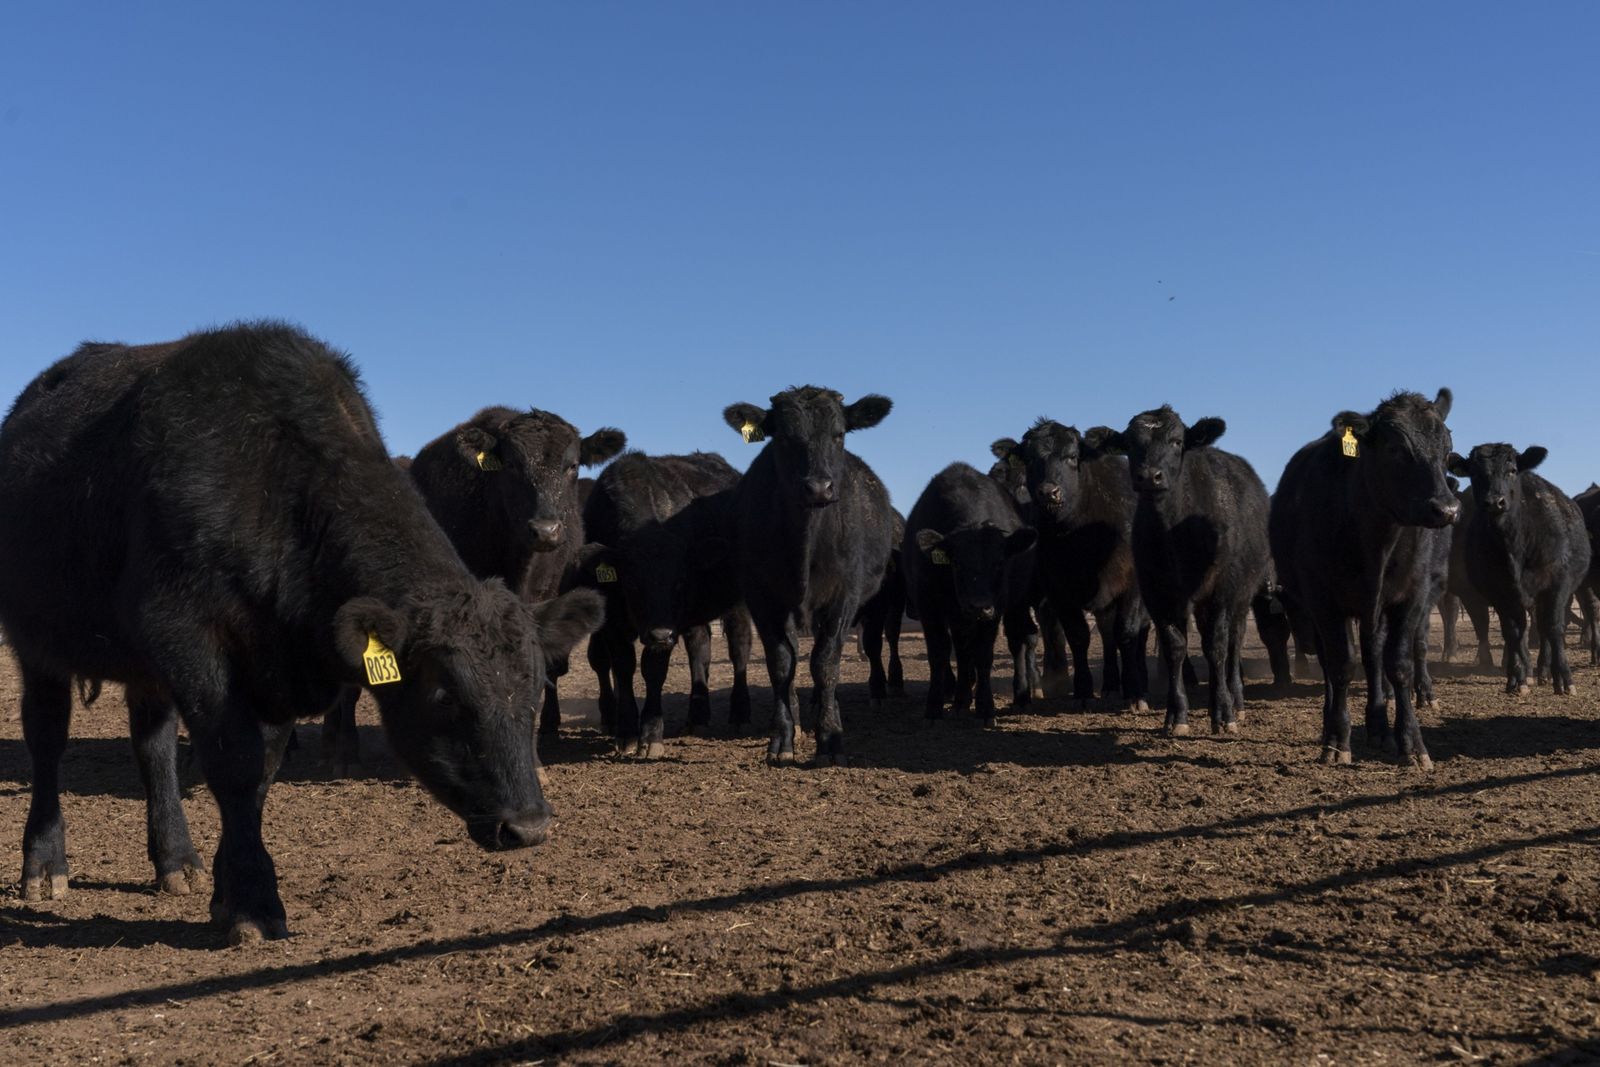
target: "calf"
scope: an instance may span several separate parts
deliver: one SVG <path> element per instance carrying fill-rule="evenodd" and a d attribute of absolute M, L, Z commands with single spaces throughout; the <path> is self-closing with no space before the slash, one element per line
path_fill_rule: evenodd
<path fill-rule="evenodd" d="M 1548 658 L 1555 693 L 1567 695 L 1574 690 L 1564 645 L 1568 606 L 1590 567 L 1591 551 L 1582 513 L 1572 500 L 1535 472 L 1548 450 L 1536 445 L 1519 452 L 1508 444 L 1477 444 L 1465 458 L 1451 454 L 1448 468 L 1459 477 L 1470 478 L 1474 515 L 1464 532 L 1467 576 L 1494 608 L 1501 622 L 1508 693 L 1527 694 L 1530 669 L 1527 608 L 1532 607 L 1541 642 L 1540 664 Z"/>
<path fill-rule="evenodd" d="M 591 542 L 582 552 L 574 578 L 601 590 L 608 597 L 607 624 L 589 644 L 589 662 L 600 682 L 601 719 L 613 729 L 619 754 L 654 759 L 665 755 L 662 693 L 674 645 L 682 637 L 690 662 L 689 729 L 710 723 L 709 672 L 711 655 L 708 622 L 721 617 L 734 670 L 729 721 L 737 725 L 750 722 L 747 669 L 751 645 L 751 625 L 740 598 L 726 518 L 739 475 L 720 455 L 698 452 L 688 455 L 651 456 L 628 452 L 601 473 L 584 513 L 584 528 Z M 647 690 L 642 719 L 633 692 L 636 640 L 643 648 L 641 668 Z"/>
<path fill-rule="evenodd" d="M 1334 417 L 1332 430 L 1299 450 L 1288 463 L 1272 498 L 1269 528 L 1273 558 L 1287 595 L 1313 626 L 1324 678 L 1322 761 L 1329 763 L 1351 763 L 1348 693 L 1352 657 L 1347 626 L 1350 618 L 1358 621 L 1367 681 L 1367 737 L 1374 744 L 1395 743 L 1401 758 L 1421 768 L 1431 768 L 1412 701 L 1417 633 L 1435 593 L 1439 538 L 1458 517 L 1460 506 L 1445 479 L 1445 464 L 1452 442 L 1445 421 L 1453 399 L 1446 388 L 1431 402 L 1416 393 L 1396 393 L 1367 415 L 1347 410 Z M 1384 700 L 1385 677 L 1392 688 L 1396 715 L 1392 733 Z"/>
<path fill-rule="evenodd" d="M 1210 672 L 1211 732 L 1238 734 L 1237 714 L 1243 703 L 1241 655 L 1249 604 L 1266 578 L 1268 550 L 1267 526 L 1268 496 L 1261 480 L 1243 457 L 1211 447 L 1226 429 L 1222 419 L 1207 417 L 1188 427 L 1169 405 L 1134 416 L 1124 431 L 1098 431 L 1102 451 L 1126 454 L 1138 498 L 1131 530 L 1133 555 L 1141 598 L 1155 625 L 1168 672 L 1166 730 L 1173 735 L 1188 734 L 1188 703 L 1182 669 L 1188 649 L 1188 619 L 1193 612 Z"/>
<path fill-rule="evenodd" d="M 798 628 L 809 620 L 813 638 L 811 666 L 818 764 L 845 763 L 843 733 L 836 693 L 843 642 L 863 603 L 881 586 L 890 556 L 893 515 L 887 492 L 870 467 L 843 447 L 846 433 L 876 426 L 892 408 L 888 398 L 871 394 L 847 405 L 838 392 L 807 385 L 774 395 L 767 409 L 744 402 L 725 408 L 724 420 L 748 441 L 768 440 L 736 489 L 733 518 L 741 589 L 764 648 L 775 699 L 767 761 L 777 764 L 794 760 L 795 714 L 793 684 L 796 669 Z"/>
<path fill-rule="evenodd" d="M 1037 533 L 1035 562 L 1038 585 L 1064 625 L 1074 661 L 1074 695 L 1084 704 L 1095 696 L 1088 666 L 1088 630 L 1081 617 L 1085 610 L 1095 615 L 1105 649 L 1104 695 L 1119 691 L 1129 710 L 1148 710 L 1144 651 L 1150 624 L 1140 596 L 1131 549 L 1131 530 L 1136 500 L 1125 457 L 1103 453 L 1097 440 L 1087 439 L 1077 429 L 1041 418 L 1001 460 L 1010 463 L 1013 456 L 1021 462 Z"/>
<path fill-rule="evenodd" d="M 959 680 L 953 710 L 959 713 L 973 696 L 968 683 L 976 686 L 976 712 L 986 725 L 995 725 L 995 707 L 990 681 L 995 643 L 1002 618 L 1014 602 L 1027 602 L 1029 575 L 1014 570 L 1011 561 L 1034 544 L 1035 531 L 1021 524 L 1012 500 L 995 482 L 965 463 L 953 463 L 932 480 L 910 511 L 902 551 L 908 599 L 922 622 L 928 655 L 930 681 L 926 714 L 929 719 L 942 717 L 950 652 L 955 650 Z"/>
<path fill-rule="evenodd" d="M 491 406 L 422 447 L 409 469 L 430 510 L 472 572 L 480 577 L 499 577 L 524 597 L 535 602 L 556 595 L 584 540 L 577 482 L 579 468 L 601 464 L 621 451 L 627 440 L 621 431 L 605 427 L 586 436 L 561 417 L 538 409 L 522 411 Z M 555 661 L 545 693 L 539 729 L 546 736 L 559 731 L 560 714 L 554 679 L 565 673 L 565 661 Z"/>
<path fill-rule="evenodd" d="M 0 429 L 0 612 L 21 668 L 23 730 L 33 765 L 33 795 L 23 841 L 23 896 L 62 896 L 68 872 L 57 772 L 68 734 L 71 679 L 107 679 L 124 684 L 134 745 L 149 799 L 149 850 L 163 887 L 201 869 L 178 801 L 174 721 L 181 715 L 222 818 L 210 912 L 234 942 L 286 936 L 284 911 L 261 831 L 262 805 L 295 717 L 327 706 L 344 686 L 369 683 L 398 756 L 486 850 L 532 845 L 546 837 L 551 814 L 535 775 L 527 706 L 544 682 L 545 659 L 564 652 L 600 622 L 601 601 L 588 592 L 529 607 L 498 581 L 480 582 L 464 566 L 405 475 L 391 463 L 349 360 L 290 326 L 266 323 L 221 329 L 154 346 L 86 345 L 42 373 L 20 395 Z"/>

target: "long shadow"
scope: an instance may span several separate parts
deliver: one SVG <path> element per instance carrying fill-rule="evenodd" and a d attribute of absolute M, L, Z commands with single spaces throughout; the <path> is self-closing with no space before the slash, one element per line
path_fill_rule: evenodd
<path fill-rule="evenodd" d="M 1537 697 L 1528 697 L 1517 713 L 1489 717 L 1445 716 L 1434 726 L 1424 731 L 1429 750 L 1437 759 L 1460 755 L 1482 758 L 1510 759 L 1600 748 L 1600 725 L 1591 719 L 1547 713 L 1558 699 L 1546 692 L 1542 708 Z"/>
<path fill-rule="evenodd" d="M 762 903 L 818 894 L 839 894 L 891 883 L 932 881 L 955 872 L 995 870 L 1057 858 L 1126 850 L 1175 840 L 1222 838 L 1268 824 L 1325 814 L 1375 809 L 1402 803 L 1600 774 L 1600 768 L 1566 768 L 1470 781 L 1426 789 L 1407 789 L 1388 796 L 1362 796 L 1163 830 L 1116 831 L 1094 837 L 1054 842 L 1033 848 L 973 852 L 935 864 L 907 864 L 874 874 L 822 879 L 800 879 L 657 906 L 638 906 L 581 917 L 562 915 L 528 928 L 422 941 L 410 945 L 104 995 L 89 996 L 0 1012 L 0 1029 L 71 1019 L 123 1008 L 238 992 L 456 953 L 519 945 L 553 936 L 601 932 L 651 922 L 667 922 L 675 915 L 719 914 Z M 1073 953 L 1121 948 L 1151 927 L 1246 904 L 1262 905 L 1341 888 L 1364 881 L 1408 876 L 1420 871 L 1476 862 L 1528 848 L 1574 842 L 1600 842 L 1600 827 L 1487 844 L 1457 853 L 1408 858 L 1275 889 L 1224 898 L 1183 899 L 1148 908 L 1112 925 L 1091 924 L 1067 931 L 1065 937 L 1103 946 L 1095 949 L 1071 947 Z M 129 943 L 154 929 L 145 921 L 124 922 L 102 919 L 84 933 L 89 948 Z M 25 947 L 55 947 L 62 941 L 59 924 L 43 920 L 36 924 L 10 923 L 6 932 Z M 790 997 L 789 1004 L 807 999 L 805 990 L 725 999 L 730 1007 L 756 1012 L 774 996 Z M 945 970 L 988 956 L 1002 962 L 1012 950 L 954 953 L 944 959 Z M 180 924 L 172 942 L 187 946 L 203 927 Z M 566 1040 L 596 1040 L 619 1024 L 608 1024 L 604 1031 L 566 1035 Z M 1057 948 L 1017 949 L 1019 959 L 1056 952 Z M 692 1011 L 695 1020 L 730 1009 L 703 1007 Z M 916 973 L 937 973 L 941 961 L 918 964 Z M 884 984 L 884 978 L 841 981 Z"/>

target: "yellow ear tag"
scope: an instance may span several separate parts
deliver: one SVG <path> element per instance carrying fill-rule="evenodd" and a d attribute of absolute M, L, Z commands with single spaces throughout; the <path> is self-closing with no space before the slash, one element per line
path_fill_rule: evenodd
<path fill-rule="evenodd" d="M 936 565 L 950 565 L 950 559 L 947 553 L 943 549 L 935 548 L 930 553 L 931 562 Z"/>
<path fill-rule="evenodd" d="M 764 434 L 758 425 L 753 422 L 746 422 L 741 428 L 741 435 L 746 443 L 755 443 L 764 439 Z"/>
<path fill-rule="evenodd" d="M 476 459 L 479 469 L 486 471 L 497 471 L 502 469 L 502 464 L 497 457 L 490 453 L 481 451 L 476 454 Z"/>
<path fill-rule="evenodd" d="M 1350 427 L 1346 425 L 1341 440 L 1341 444 L 1343 455 L 1349 458 L 1356 458 L 1359 453 L 1358 441 Z"/>
<path fill-rule="evenodd" d="M 617 582 L 617 571 L 612 565 L 601 563 L 595 569 L 595 575 L 598 582 L 602 584 L 610 584 Z"/>
<path fill-rule="evenodd" d="M 395 654 L 378 639 L 375 633 L 369 633 L 369 639 L 363 657 L 368 684 L 373 686 L 398 682 L 402 680 Z"/>

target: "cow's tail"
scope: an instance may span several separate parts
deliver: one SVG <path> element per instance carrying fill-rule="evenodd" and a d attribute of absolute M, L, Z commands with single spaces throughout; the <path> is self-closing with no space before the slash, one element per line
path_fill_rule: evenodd
<path fill-rule="evenodd" d="M 98 679 L 83 677 L 81 676 L 75 679 L 80 700 L 84 706 L 91 706 L 99 697 L 102 690 L 102 682 Z"/>

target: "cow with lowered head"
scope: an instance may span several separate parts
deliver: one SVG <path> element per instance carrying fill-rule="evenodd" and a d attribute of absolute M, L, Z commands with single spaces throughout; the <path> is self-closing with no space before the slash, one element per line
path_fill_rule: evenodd
<path fill-rule="evenodd" d="M 1181 668 L 1188 653 L 1188 619 L 1193 613 L 1210 673 L 1211 732 L 1236 734 L 1243 695 L 1241 654 L 1249 605 L 1266 578 L 1268 553 L 1266 519 L 1269 499 L 1260 478 L 1241 456 L 1211 447 L 1226 429 L 1221 418 L 1202 418 L 1189 427 L 1169 405 L 1133 416 L 1124 431 L 1093 431 L 1103 451 L 1126 454 L 1138 499 L 1132 526 L 1133 555 L 1142 600 L 1155 625 L 1168 672 L 1166 730 L 1173 735 L 1188 734 L 1188 701 Z"/>
<path fill-rule="evenodd" d="M 134 746 L 149 797 L 148 844 L 163 889 L 200 871 L 176 790 L 175 721 L 181 715 L 222 818 L 210 912 L 233 942 L 286 936 L 273 862 L 262 840 L 261 808 L 295 717 L 328 705 L 345 686 L 369 683 L 397 756 L 441 802 L 462 817 L 473 840 L 487 850 L 532 845 L 544 839 L 552 816 L 535 774 L 527 706 L 544 683 L 544 659 L 565 652 L 600 622 L 601 601 L 586 591 L 531 607 L 498 581 L 480 581 L 466 569 L 403 472 L 392 464 L 349 360 L 292 327 L 264 322 L 210 331 L 158 346 L 86 345 L 40 374 L 19 396 L 0 430 L 0 614 L 21 668 L 23 732 L 33 765 L 33 796 L 23 840 L 23 898 L 63 895 L 69 879 L 58 769 L 68 735 L 72 678 L 113 680 L 125 686 Z"/>
<path fill-rule="evenodd" d="M 814 642 L 810 659 L 818 764 L 846 763 L 836 688 L 844 639 L 865 601 L 881 586 L 888 565 L 893 521 L 888 493 L 870 467 L 844 447 L 845 434 L 877 425 L 891 410 L 889 398 L 869 394 L 847 405 L 836 391 L 806 385 L 773 395 L 768 407 L 736 402 L 724 410 L 724 420 L 748 442 L 768 441 L 747 470 L 735 494 L 733 519 L 741 589 L 763 646 L 775 699 L 767 759 L 774 764 L 794 761 L 795 712 L 794 681 L 797 664 L 799 627 L 809 622 Z"/>
<path fill-rule="evenodd" d="M 989 726 L 997 719 L 990 679 L 995 645 L 1001 622 L 1015 599 L 1027 603 L 1030 575 L 1012 566 L 1014 560 L 1034 544 L 1035 532 L 1022 524 L 1010 497 L 991 479 L 966 463 L 954 463 L 933 478 L 909 513 L 902 553 L 908 600 L 922 622 L 929 663 L 928 719 L 942 717 L 951 652 L 955 651 L 958 682 L 952 709 L 960 714 L 976 696 L 976 714 Z M 1013 659 L 1026 672 L 1023 648 L 1027 635 L 1008 635 Z"/>
<path fill-rule="evenodd" d="M 1002 459 L 1009 464 L 1014 456 L 1022 465 L 1038 541 L 1034 549 L 1037 583 L 1064 626 L 1074 661 L 1074 695 L 1084 704 L 1094 697 L 1093 679 L 1088 666 L 1088 629 L 1081 625 L 1081 612 L 1094 614 L 1106 652 L 1102 694 L 1118 693 L 1129 710 L 1148 710 L 1145 653 L 1150 621 L 1142 602 L 1133 563 L 1130 535 L 1136 499 L 1125 458 L 1101 451 L 1099 442 L 1055 421 L 1040 418 Z"/>
<path fill-rule="evenodd" d="M 1329 763 L 1351 763 L 1348 693 L 1352 655 L 1348 633 L 1349 619 L 1358 623 L 1367 680 L 1366 728 L 1369 744 L 1393 744 L 1402 759 L 1422 768 L 1432 768 L 1412 701 L 1417 633 L 1436 596 L 1440 538 L 1448 538 L 1461 509 L 1444 472 L 1452 441 L 1445 420 L 1453 402 L 1449 389 L 1441 389 L 1433 401 L 1410 391 L 1393 394 L 1370 413 L 1340 412 L 1328 433 L 1303 447 L 1289 460 L 1272 500 L 1269 527 L 1274 561 L 1286 595 L 1313 626 L 1324 679 L 1322 761 Z M 1385 681 L 1392 692 L 1395 714 L 1392 732 L 1384 699 Z"/>
<path fill-rule="evenodd" d="M 1564 645 L 1568 608 L 1590 565 L 1590 546 L 1582 515 L 1576 503 L 1534 471 L 1547 456 L 1547 448 L 1535 445 L 1519 451 L 1507 443 L 1478 444 L 1464 457 L 1452 453 L 1449 458 L 1449 471 L 1470 481 L 1474 516 L 1464 532 L 1466 569 L 1470 580 L 1494 608 L 1501 622 L 1508 693 L 1527 694 L 1530 669 L 1528 610 L 1531 606 L 1541 641 L 1540 665 L 1548 659 L 1555 694 L 1568 695 L 1574 690 Z"/>
<path fill-rule="evenodd" d="M 747 669 L 751 646 L 751 625 L 740 596 L 726 516 L 741 476 L 719 454 L 698 452 L 687 455 L 624 454 L 601 473 L 584 512 L 584 526 L 591 543 L 584 546 L 571 580 L 599 589 L 608 598 L 607 623 L 589 644 L 589 662 L 599 680 L 602 723 L 611 725 L 619 754 L 655 759 L 664 755 L 663 691 L 673 648 L 681 637 L 688 655 L 691 683 L 688 718 L 690 730 L 710 724 L 711 620 L 722 618 L 734 673 L 729 720 L 736 725 L 750 722 Z M 645 679 L 646 695 L 642 718 L 632 690 L 636 661 Z M 636 657 L 635 642 L 644 650 Z"/>
<path fill-rule="evenodd" d="M 432 513 L 470 569 L 480 577 L 499 577 L 524 597 L 534 602 L 555 596 L 584 542 L 578 483 L 579 468 L 599 465 L 619 453 L 627 443 L 623 432 L 605 427 L 585 436 L 563 418 L 545 411 L 490 407 L 425 445 L 413 458 L 410 473 Z M 551 680 L 544 695 L 539 731 L 546 736 L 558 732 L 560 716 L 554 679 L 566 671 L 564 660 L 552 664 Z"/>

